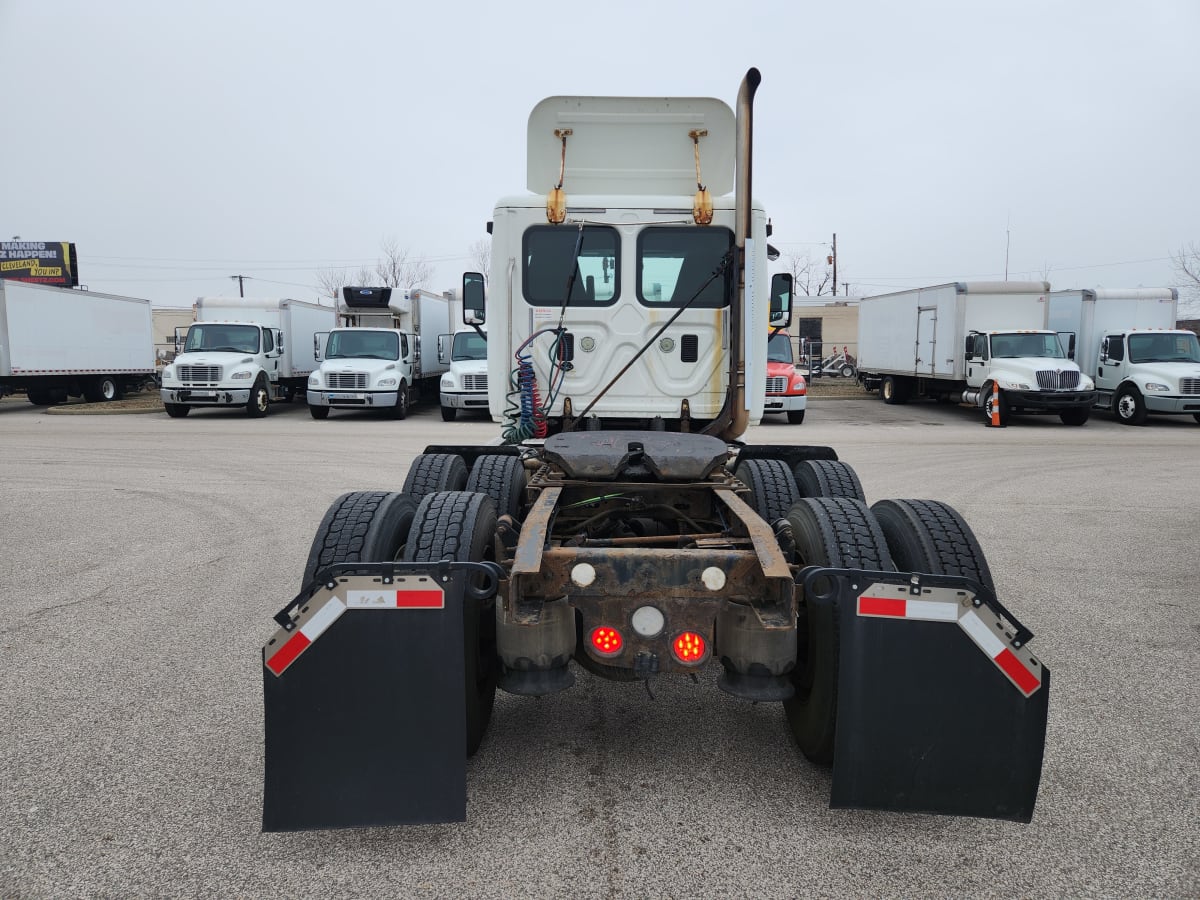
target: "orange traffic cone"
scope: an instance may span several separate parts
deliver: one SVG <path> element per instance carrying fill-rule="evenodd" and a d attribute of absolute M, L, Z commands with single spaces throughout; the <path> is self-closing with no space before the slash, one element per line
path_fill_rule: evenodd
<path fill-rule="evenodd" d="M 988 422 L 988 427 L 994 427 L 996 428 L 1005 427 L 1001 421 L 1000 410 L 1000 396 L 997 382 L 993 381 L 992 403 L 990 420 Z"/>

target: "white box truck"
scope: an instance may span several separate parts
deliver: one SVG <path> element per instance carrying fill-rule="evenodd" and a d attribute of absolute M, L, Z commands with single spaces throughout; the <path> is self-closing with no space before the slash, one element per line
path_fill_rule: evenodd
<path fill-rule="evenodd" d="M 339 309 L 339 326 L 329 333 L 320 366 L 307 380 L 307 401 L 312 418 L 326 419 L 331 409 L 378 409 L 395 418 L 404 419 L 412 403 L 437 392 L 438 380 L 448 368 L 439 362 L 439 336 L 450 330 L 455 301 L 451 297 L 422 290 L 399 292 L 387 287 L 345 287 Z"/>
<path fill-rule="evenodd" d="M 184 417 L 195 407 L 244 407 L 250 417 L 265 416 L 272 401 L 287 401 L 304 394 L 309 377 L 317 365 L 318 336 L 329 332 L 337 324 L 334 307 L 290 299 L 225 297 L 200 297 L 195 304 L 196 321 L 188 328 L 181 352 L 162 372 L 161 396 L 169 417 Z"/>
<path fill-rule="evenodd" d="M 460 409 L 489 412 L 488 387 L 487 336 L 483 310 L 470 310 L 464 306 L 461 311 L 463 326 L 452 335 L 444 335 L 439 338 L 438 347 L 439 361 L 449 366 L 448 371 L 440 377 L 439 400 L 443 421 L 454 421 Z M 483 291 L 483 281 L 480 273 L 468 273 L 464 278 L 464 297 L 470 291 L 473 296 L 480 296 Z"/>
<path fill-rule="evenodd" d="M 1057 414 L 1066 425 L 1083 425 L 1095 400 L 1095 385 L 1066 355 L 1055 332 L 1047 328 L 1049 283 L 1043 282 L 959 282 L 863 298 L 859 306 L 858 359 L 859 378 L 868 390 L 878 389 L 882 402 L 898 405 L 919 396 L 976 407 L 992 422 L 997 416 L 1003 425 L 1012 413 Z"/>
<path fill-rule="evenodd" d="M 1059 333 L 1069 353 L 1085 374 L 1094 379 L 1097 390 L 1095 409 L 1112 412 L 1121 423 L 1133 425 L 1142 424 L 1149 414 L 1191 415 L 1200 423 L 1200 343 L 1192 331 L 1177 329 L 1178 292 L 1171 288 L 1057 290 L 1050 295 L 1049 325 Z"/>
<path fill-rule="evenodd" d="M 154 381 L 155 357 L 151 305 L 149 300 L 0 279 L 0 397 L 22 389 L 33 405 L 52 405 L 80 395 L 90 402 L 118 400 L 126 391 Z"/>

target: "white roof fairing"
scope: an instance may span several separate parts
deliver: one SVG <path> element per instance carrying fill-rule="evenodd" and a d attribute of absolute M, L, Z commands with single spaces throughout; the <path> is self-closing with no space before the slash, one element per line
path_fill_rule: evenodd
<path fill-rule="evenodd" d="M 733 112 L 722 100 L 710 98 L 558 97 L 543 99 L 531 112 L 528 125 L 527 189 L 543 196 L 558 183 L 563 143 L 554 131 L 569 129 L 563 187 L 569 199 L 574 195 L 691 195 L 696 191 L 695 149 L 688 132 L 708 130 L 699 140 L 701 182 L 715 198 L 733 191 L 736 124 Z"/>

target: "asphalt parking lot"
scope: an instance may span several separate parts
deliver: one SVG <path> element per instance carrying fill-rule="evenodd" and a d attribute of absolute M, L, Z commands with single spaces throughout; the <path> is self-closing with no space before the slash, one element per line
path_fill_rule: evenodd
<path fill-rule="evenodd" d="M 870 502 L 888 497 L 944 499 L 965 515 L 986 550 L 1001 600 L 1037 634 L 1033 646 L 1053 672 L 1049 730 L 1038 806 L 1031 824 L 828 809 L 829 777 L 795 750 L 779 704 L 745 704 L 717 691 L 711 668 L 696 682 L 659 679 L 652 700 L 642 686 L 605 682 L 578 670 L 574 689 L 538 700 L 499 694 L 490 733 L 467 769 L 467 824 L 281 835 L 260 833 L 263 746 L 260 648 L 273 631 L 271 617 L 297 590 L 313 532 L 329 503 L 345 490 L 400 488 L 411 459 L 429 443 L 487 443 L 498 429 L 483 418 L 443 423 L 434 408 L 396 422 L 343 413 L 317 423 L 300 405 L 278 408 L 262 421 L 213 410 L 172 421 L 163 414 L 59 417 L 11 399 L 0 403 L 0 495 L 3 499 L 0 620 L 0 896 L 299 896 L 1194 897 L 1200 894 L 1200 609 L 1196 580 L 1200 522 L 1200 427 L 1190 418 L 1160 418 L 1134 429 L 1099 416 L 1080 429 L 1033 417 L 996 431 L 963 409 L 934 405 L 889 407 L 866 398 L 812 401 L 803 426 L 773 420 L 752 430 L 751 442 L 829 444 L 858 471 Z"/>

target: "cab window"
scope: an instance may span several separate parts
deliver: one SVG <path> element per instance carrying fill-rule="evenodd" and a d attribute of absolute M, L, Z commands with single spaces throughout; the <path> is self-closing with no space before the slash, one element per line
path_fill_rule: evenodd
<path fill-rule="evenodd" d="M 639 234 L 637 263 L 638 283 L 637 298 L 643 304 L 649 306 L 705 308 L 719 308 L 727 305 L 733 267 L 729 265 L 721 275 L 712 277 L 725 255 L 733 245 L 734 235 L 729 229 L 717 227 L 655 227 L 645 229 Z"/>
<path fill-rule="evenodd" d="M 561 306 L 565 300 L 569 306 L 606 306 L 615 302 L 620 292 L 619 265 L 620 236 L 616 229 L 604 226 L 569 227 L 565 226 L 536 226 L 527 230 L 523 237 L 523 264 L 522 273 L 523 295 L 528 304 L 542 306 Z"/>

